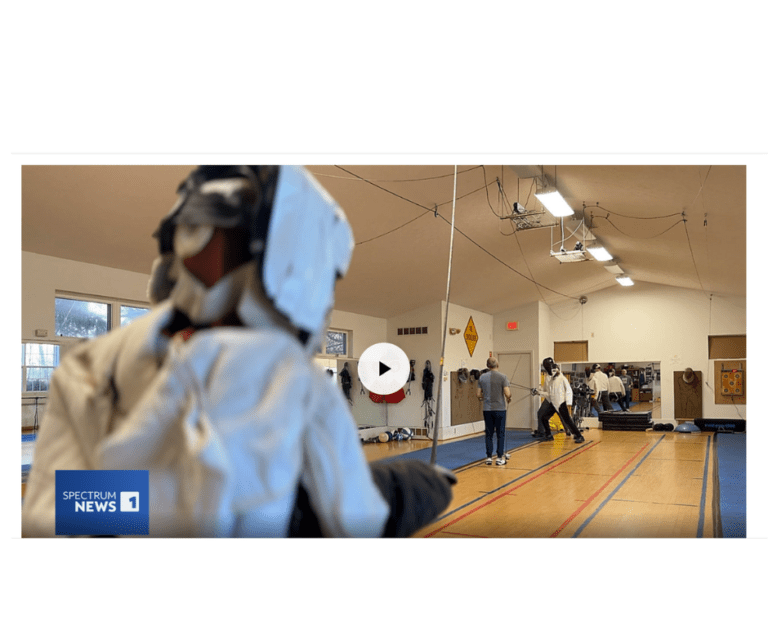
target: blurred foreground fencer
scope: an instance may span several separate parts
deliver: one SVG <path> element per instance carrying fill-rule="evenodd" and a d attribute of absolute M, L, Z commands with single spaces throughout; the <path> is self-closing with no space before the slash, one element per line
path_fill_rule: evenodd
<path fill-rule="evenodd" d="M 305 169 L 286 166 L 201 166 L 179 187 L 179 199 L 156 233 L 161 254 L 154 263 L 148 291 L 154 310 L 133 323 L 71 349 L 54 373 L 23 505 L 22 528 L 23 536 L 55 536 L 55 470 L 149 470 L 150 537 L 408 536 L 434 520 L 450 503 L 455 476 L 448 470 L 415 461 L 367 464 L 349 404 L 338 386 L 313 360 L 333 308 L 335 283 L 347 271 L 354 243 L 344 212 Z"/>

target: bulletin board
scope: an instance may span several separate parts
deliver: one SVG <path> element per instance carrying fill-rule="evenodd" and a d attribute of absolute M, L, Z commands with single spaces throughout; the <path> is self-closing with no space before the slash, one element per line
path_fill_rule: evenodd
<path fill-rule="evenodd" d="M 703 417 L 703 406 L 702 371 L 694 371 L 691 382 L 685 382 L 684 377 L 686 371 L 674 371 L 673 375 L 674 379 L 674 417 L 677 419 L 694 419 Z"/>
<path fill-rule="evenodd" d="M 746 404 L 746 360 L 731 360 L 729 361 L 715 361 L 714 368 L 713 387 L 715 391 L 715 404 Z"/>
<path fill-rule="evenodd" d="M 471 375 L 466 382 L 460 382 L 458 376 L 458 372 L 455 371 L 450 373 L 451 393 L 451 425 L 457 425 L 481 421 L 483 421 L 483 415 L 482 411 L 483 403 L 477 396 L 478 383 Z"/>

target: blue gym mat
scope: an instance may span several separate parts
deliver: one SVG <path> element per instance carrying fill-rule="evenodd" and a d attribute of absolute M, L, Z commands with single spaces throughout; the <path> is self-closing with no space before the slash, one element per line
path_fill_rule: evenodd
<path fill-rule="evenodd" d="M 732 434 L 716 433 L 720 500 L 720 510 L 723 538 L 746 538 L 746 433 L 736 433 Z"/>
<path fill-rule="evenodd" d="M 480 436 L 447 443 L 437 446 L 436 459 L 437 464 L 452 470 L 456 469 L 485 458 L 486 454 L 485 447 L 485 434 Z M 532 436 L 530 430 L 506 430 L 505 439 L 505 452 L 515 449 L 523 445 L 536 442 Z M 410 459 L 430 463 L 432 450 L 431 443 L 424 442 L 429 446 L 420 450 L 408 452 L 382 460 Z M 497 445 L 494 436 L 494 450 Z M 494 451 L 494 460 L 496 455 Z"/>

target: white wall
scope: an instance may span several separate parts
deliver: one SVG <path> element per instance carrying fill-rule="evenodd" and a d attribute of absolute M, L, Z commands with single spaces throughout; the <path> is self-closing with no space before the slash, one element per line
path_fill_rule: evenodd
<path fill-rule="evenodd" d="M 357 361 L 362 353 L 371 345 L 387 341 L 387 323 L 385 319 L 337 310 L 333 310 L 329 326 L 334 329 L 346 331 L 351 335 L 348 347 L 348 357 L 353 373 L 357 372 Z M 388 425 L 387 416 L 387 405 L 373 402 L 368 395 L 367 389 L 365 394 L 361 394 L 361 383 L 355 375 L 353 379 L 351 394 L 352 402 L 351 409 L 353 417 L 359 426 L 367 426 L 380 427 Z M 319 358 L 317 362 L 335 369 L 339 372 L 343 369 L 345 360 L 333 358 Z"/>
<path fill-rule="evenodd" d="M 410 394 L 398 404 L 387 404 L 388 425 L 392 427 L 424 427 L 425 407 L 421 407 L 424 400 L 424 394 L 421 384 L 423 372 L 427 360 L 430 361 L 433 374 L 438 378 L 442 328 L 440 308 L 438 302 L 410 311 L 387 320 L 387 336 L 386 341 L 399 347 L 405 352 L 409 359 L 416 361 L 415 368 L 416 380 L 410 383 Z M 427 327 L 428 331 L 427 335 L 398 335 L 399 328 Z M 433 390 L 433 395 L 437 395 L 436 385 Z M 404 389 L 408 392 L 408 383 Z"/>
<path fill-rule="evenodd" d="M 534 380 L 542 358 L 553 353 L 555 341 L 589 340 L 589 361 L 661 362 L 662 417 L 673 419 L 674 401 L 672 373 L 690 367 L 705 374 L 703 417 L 724 418 L 746 417 L 746 405 L 714 405 L 714 362 L 708 359 L 708 335 L 746 334 L 746 298 L 722 295 L 710 296 L 698 291 L 638 283 L 631 288 L 616 286 L 590 295 L 583 308 L 571 302 L 551 307 L 541 302 L 515 308 L 493 316 L 451 303 L 448 326 L 460 329 L 460 334 L 446 336 L 445 373 L 462 368 L 483 369 L 489 352 L 533 351 Z M 376 424 L 383 418 L 389 426 L 423 426 L 421 373 L 428 358 L 438 378 L 445 303 L 433 303 L 388 320 L 336 310 L 332 311 L 331 327 L 352 332 L 351 357 L 357 359 L 369 345 L 386 341 L 400 346 L 411 359 L 415 359 L 417 379 L 411 386 L 411 394 L 401 404 L 389 405 L 383 416 L 380 409 L 365 424 Z M 148 275 L 22 252 L 22 341 L 35 339 L 35 329 L 48 329 L 48 339 L 54 338 L 54 298 L 57 290 L 145 303 Z M 450 428 L 450 382 L 448 378 L 441 413 L 446 437 L 482 430 L 472 427 Z M 480 338 L 471 358 L 462 334 L 471 315 Z M 397 336 L 398 327 L 428 326 L 428 335 Z M 518 331 L 506 331 L 506 321 L 518 321 Z"/>
<path fill-rule="evenodd" d="M 124 300 L 140 303 L 147 303 L 146 291 L 149 275 L 114 269 L 22 251 L 22 317 L 21 326 L 22 342 L 31 340 L 46 341 L 55 340 L 55 297 L 57 291 Z M 385 319 L 334 310 L 331 317 L 330 327 L 351 331 L 350 357 L 359 358 L 360 354 L 371 344 L 387 341 L 387 323 Z M 367 401 L 371 405 L 362 404 L 357 410 L 361 416 L 360 424 L 384 424 L 385 416 L 381 407 Z M 34 418 L 34 406 L 23 406 L 22 411 L 22 426 L 31 426 Z M 45 329 L 49 332 L 47 338 L 36 338 L 35 329 Z M 39 418 L 44 410 L 44 401 L 40 401 Z"/>
<path fill-rule="evenodd" d="M 708 359 L 708 335 L 746 334 L 746 298 L 723 295 L 710 296 L 700 291 L 638 283 L 632 287 L 615 286 L 589 295 L 589 300 L 583 307 L 583 322 L 580 314 L 569 317 L 573 304 L 552 308 L 550 319 L 551 334 L 547 342 L 587 340 L 589 344 L 589 362 L 613 361 L 632 363 L 656 361 L 661 363 L 661 418 L 674 420 L 674 397 L 673 372 L 690 367 L 704 375 L 703 418 L 746 418 L 746 405 L 715 405 L 714 400 L 714 361 Z"/>
<path fill-rule="evenodd" d="M 55 334 L 55 294 L 57 290 L 74 293 L 120 299 L 141 303 L 147 303 L 147 286 L 149 275 L 99 266 L 22 251 L 22 340 L 42 340 L 35 337 L 35 329 L 46 329 L 48 333 L 47 339 L 53 339 Z"/>
<path fill-rule="evenodd" d="M 350 331 L 352 335 L 351 345 L 348 349 L 349 357 L 358 359 L 365 349 L 370 345 L 387 341 L 387 319 L 351 313 L 333 309 L 329 326 L 334 329 Z"/>
<path fill-rule="evenodd" d="M 461 330 L 457 335 L 446 335 L 445 362 L 441 398 L 441 409 L 438 438 L 445 439 L 483 431 L 484 425 L 483 421 L 455 426 L 450 425 L 451 411 L 450 372 L 463 368 L 481 370 L 486 368 L 486 361 L 493 350 L 494 322 L 492 315 L 454 304 L 448 306 L 448 328 L 455 328 Z M 471 316 L 479 339 L 471 357 L 463 335 Z M 445 321 L 445 302 L 440 302 L 441 320 Z M 440 331 L 440 340 L 442 345 L 443 324 Z M 439 371 L 439 361 L 435 372 L 437 378 Z"/>

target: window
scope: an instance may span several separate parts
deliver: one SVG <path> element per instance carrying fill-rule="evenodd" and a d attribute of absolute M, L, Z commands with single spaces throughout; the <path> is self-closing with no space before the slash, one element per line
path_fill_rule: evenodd
<path fill-rule="evenodd" d="M 351 332 L 334 329 L 328 329 L 326 333 L 324 345 L 321 352 L 325 355 L 342 356 L 348 356 Z"/>
<path fill-rule="evenodd" d="M 47 392 L 49 388 L 51 375 L 54 369 L 59 363 L 60 350 L 58 345 L 46 343 L 22 343 L 22 354 L 21 365 L 22 369 L 21 380 L 22 393 L 39 392 Z"/>
<path fill-rule="evenodd" d="M 59 336 L 85 338 L 91 338 L 105 333 L 111 329 L 111 305 L 106 303 L 55 297 L 55 334 Z"/>
<path fill-rule="evenodd" d="M 341 355 L 346 355 L 347 347 L 347 334 L 340 331 L 328 330 L 326 336 L 326 354 Z"/>
<path fill-rule="evenodd" d="M 125 325 L 149 311 L 149 307 L 123 303 L 117 300 L 62 296 L 57 295 L 55 299 L 55 332 L 56 336 L 80 338 L 92 338 L 104 334 L 113 328 Z"/>
<path fill-rule="evenodd" d="M 120 326 L 124 326 L 132 321 L 150 311 L 149 308 L 130 306 L 124 305 L 120 305 Z"/>

